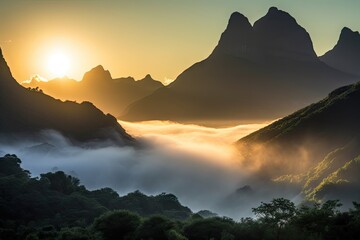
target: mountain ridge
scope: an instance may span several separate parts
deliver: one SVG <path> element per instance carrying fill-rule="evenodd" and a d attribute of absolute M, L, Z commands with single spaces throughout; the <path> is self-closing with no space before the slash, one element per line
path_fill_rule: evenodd
<path fill-rule="evenodd" d="M 270 8 L 266 15 L 255 22 L 253 28 L 245 16 L 236 12 L 231 15 L 227 26 L 214 50 L 208 58 L 196 63 L 184 71 L 169 85 L 131 104 L 119 119 L 131 121 L 156 120 L 168 120 L 188 122 L 194 121 L 201 123 L 209 119 L 214 120 L 240 120 L 244 121 L 267 120 L 277 118 L 317 100 L 333 89 L 357 81 L 356 77 L 330 67 L 318 59 L 314 51 L 310 36 L 296 21 L 291 15 L 276 8 Z M 270 33 L 274 28 L 278 33 Z"/>
<path fill-rule="evenodd" d="M 59 132 L 70 140 L 75 144 L 80 144 L 88 142 L 109 142 L 113 144 L 121 146 L 130 145 L 135 146 L 136 142 L 118 123 L 116 119 L 110 115 L 105 115 L 90 102 L 84 102 L 80 104 L 68 101 L 64 102 L 57 100 L 43 93 L 37 89 L 27 89 L 23 87 L 14 79 L 1 51 L 0 52 L 0 108 L 2 111 L 0 118 L 0 131 L 7 142 L 13 137 L 16 139 L 23 137 L 35 137 L 37 140 L 41 135 L 41 131 L 51 129 Z"/>
<path fill-rule="evenodd" d="M 70 79 L 55 79 L 45 82 L 41 82 L 34 80 L 22 83 L 23 86 L 33 88 L 37 87 L 46 93 L 54 97 L 62 100 L 85 101 L 90 101 L 96 104 L 102 110 L 116 116 L 120 115 L 124 108 L 136 100 L 148 95 L 157 89 L 163 87 L 163 85 L 160 81 L 154 80 L 148 73 L 143 79 L 137 80 L 131 77 L 112 78 L 110 71 L 104 69 L 103 65 L 98 65 L 85 73 L 81 81 Z"/>

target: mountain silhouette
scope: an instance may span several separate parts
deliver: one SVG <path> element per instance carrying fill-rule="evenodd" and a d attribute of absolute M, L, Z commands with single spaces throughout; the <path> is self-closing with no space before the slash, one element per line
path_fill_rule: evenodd
<path fill-rule="evenodd" d="M 164 86 L 161 82 L 154 80 L 149 74 L 144 77 L 146 78 L 136 81 L 131 77 L 113 79 L 109 71 L 105 69 L 100 65 L 85 73 L 81 81 L 77 81 L 73 79 L 63 78 L 54 79 L 47 82 L 40 81 L 35 77 L 29 82 L 22 83 L 22 86 L 34 88 L 38 87 L 46 93 L 56 98 L 63 100 L 86 101 L 92 102 L 102 110 L 116 116 L 120 115 L 129 104 L 152 93 L 152 92 Z"/>
<path fill-rule="evenodd" d="M 341 32 L 339 39 L 335 47 L 320 57 L 321 60 L 330 66 L 331 66 L 340 70 L 360 76 L 360 32 L 355 32 L 348 28 L 344 27 Z"/>
<path fill-rule="evenodd" d="M 315 199 L 329 198 L 334 199 L 345 198 L 350 204 L 354 197 L 354 192 L 360 192 L 360 180 L 359 176 L 360 168 L 360 114 L 358 110 L 360 103 L 360 82 L 339 88 L 329 94 L 325 99 L 310 105 L 247 136 L 238 141 L 237 144 L 243 155 L 249 162 L 256 161 L 263 165 L 263 170 L 273 178 L 283 174 L 278 180 L 302 184 L 304 193 L 308 198 Z"/>
<path fill-rule="evenodd" d="M 355 81 L 355 77 L 332 68 L 320 61 L 316 55 L 309 34 L 287 13 L 272 6 L 266 15 L 251 25 L 245 16 L 237 12 L 233 13 L 230 18 L 226 29 L 221 36 L 218 44 L 208 58 L 193 65 L 178 76 L 175 81 L 166 87 L 158 89 L 154 93 L 135 102 L 128 107 L 121 119 L 134 121 L 159 119 L 181 121 L 232 120 L 259 120 L 277 118 L 316 100 L 335 88 Z"/>
<path fill-rule="evenodd" d="M 62 134 L 74 143 L 79 144 L 86 142 L 110 142 L 117 145 L 131 145 L 135 144 L 135 140 L 129 135 L 125 131 L 118 123 L 116 119 L 110 115 L 105 115 L 90 102 L 84 102 L 80 104 L 69 101 L 63 102 L 46 95 L 37 89 L 27 89 L 18 84 L 13 77 L 9 68 L 4 58 L 0 49 L 0 107 L 1 111 L 0 122 L 0 132 L 2 137 L 5 137 L 7 142 L 13 139 L 21 139 L 21 137 L 40 137 L 42 130 L 54 130 Z"/>
<path fill-rule="evenodd" d="M 100 84 L 105 84 L 109 81 L 113 80 L 109 71 L 104 69 L 103 66 L 99 65 L 98 66 L 85 73 L 83 77 L 82 81 L 87 82 L 96 81 Z"/>

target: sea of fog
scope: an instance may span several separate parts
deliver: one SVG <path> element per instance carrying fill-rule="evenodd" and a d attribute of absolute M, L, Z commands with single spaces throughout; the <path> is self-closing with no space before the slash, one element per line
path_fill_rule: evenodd
<path fill-rule="evenodd" d="M 15 146 L 1 145 L 0 150 L 4 153 L 15 153 L 22 161 L 22 167 L 29 170 L 34 177 L 46 172 L 61 170 L 80 179 L 81 183 L 90 189 L 96 189 L 104 187 L 111 187 L 121 195 L 137 190 L 141 191 L 147 194 L 158 194 L 164 192 L 175 194 L 183 205 L 189 206 L 194 212 L 205 209 L 237 219 L 251 215 L 251 208 L 256 206 L 262 201 L 266 201 L 276 197 L 285 197 L 292 198 L 296 197 L 296 192 L 260 180 L 253 171 L 241 164 L 241 159 L 238 152 L 233 143 L 242 137 L 268 124 L 249 124 L 223 128 L 215 128 L 169 122 L 153 121 L 134 123 L 120 121 L 120 123 L 128 132 L 139 140 L 145 143 L 146 147 L 139 149 L 134 149 L 130 147 L 100 147 L 88 149 L 71 146 L 66 139 L 59 134 L 52 131 L 44 132 L 48 139 L 46 144 L 25 142 Z"/>

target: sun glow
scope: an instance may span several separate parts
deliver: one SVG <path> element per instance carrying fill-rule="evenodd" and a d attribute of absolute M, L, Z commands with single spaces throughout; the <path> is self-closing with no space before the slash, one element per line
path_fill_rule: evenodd
<path fill-rule="evenodd" d="M 70 59 L 68 55 L 63 51 L 58 50 L 53 52 L 48 56 L 47 61 L 47 69 L 52 76 L 55 77 L 62 77 L 66 76 L 69 72 L 70 68 Z"/>

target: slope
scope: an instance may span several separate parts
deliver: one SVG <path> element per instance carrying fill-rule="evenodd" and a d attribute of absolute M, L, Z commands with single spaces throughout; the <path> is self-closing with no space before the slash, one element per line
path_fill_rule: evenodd
<path fill-rule="evenodd" d="M 316 200 L 325 198 L 330 199 L 338 198 L 345 202 L 358 199 L 360 195 L 354 194 L 360 189 L 359 168 L 360 144 L 360 115 L 358 108 L 360 101 L 360 82 L 352 85 L 339 88 L 332 92 L 324 99 L 271 124 L 239 140 L 236 144 L 248 162 L 258 162 L 261 166 L 259 170 L 265 172 L 269 178 L 276 178 L 277 181 L 300 184 L 303 188 L 303 192 L 309 199 Z"/>
<path fill-rule="evenodd" d="M 105 115 L 90 102 L 84 102 L 80 104 L 68 101 L 64 102 L 54 99 L 44 94 L 40 91 L 26 89 L 18 84 L 13 77 L 0 49 L 0 107 L 1 111 L 0 122 L 0 132 L 3 140 L 9 141 L 14 138 L 18 139 L 22 137 L 29 136 L 38 138 L 41 131 L 51 129 L 59 132 L 75 143 L 94 141 L 109 141 L 117 145 L 133 145 L 135 142 L 133 138 L 125 132 L 125 130 L 119 125 L 114 117 L 110 115 Z"/>

